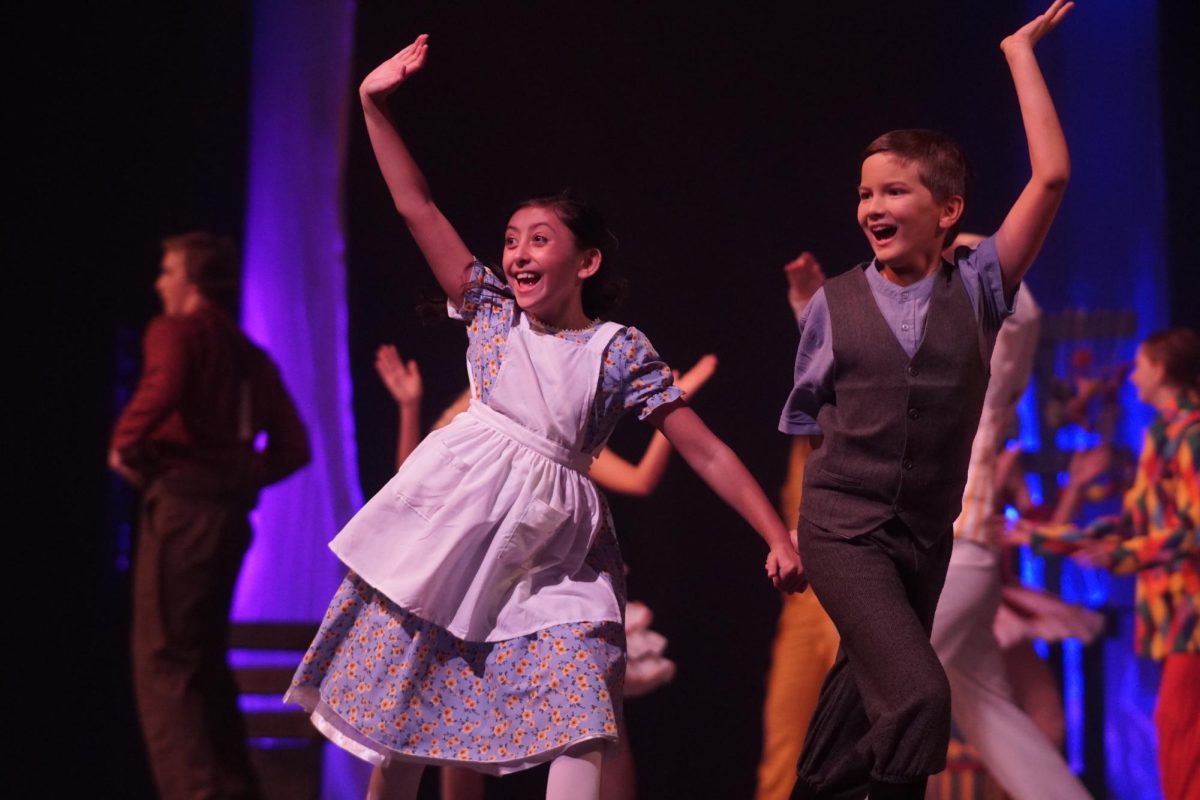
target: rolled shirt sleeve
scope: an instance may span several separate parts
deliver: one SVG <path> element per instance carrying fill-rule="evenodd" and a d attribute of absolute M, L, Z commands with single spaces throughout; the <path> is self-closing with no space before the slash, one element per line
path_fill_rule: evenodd
<path fill-rule="evenodd" d="M 833 400 L 833 371 L 834 361 L 829 313 L 823 287 L 815 293 L 798 319 L 800 338 L 794 368 L 794 384 L 779 420 L 779 431 L 793 435 L 819 435 L 821 430 L 816 420 L 817 414 L 822 405 Z"/>

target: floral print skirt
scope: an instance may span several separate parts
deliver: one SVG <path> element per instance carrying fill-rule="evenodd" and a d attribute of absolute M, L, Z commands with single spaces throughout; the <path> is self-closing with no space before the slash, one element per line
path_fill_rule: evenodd
<path fill-rule="evenodd" d="M 394 759 L 465 766 L 494 775 L 535 767 L 585 740 L 616 741 L 625 669 L 625 628 L 618 622 L 582 622 L 557 625 L 523 636 L 497 642 L 469 642 L 457 638 L 441 627 L 412 615 L 350 572 L 331 602 L 317 636 L 296 672 L 285 700 L 303 705 L 320 731 L 345 750 L 378 765 Z M 618 576 L 617 594 L 625 593 Z"/>

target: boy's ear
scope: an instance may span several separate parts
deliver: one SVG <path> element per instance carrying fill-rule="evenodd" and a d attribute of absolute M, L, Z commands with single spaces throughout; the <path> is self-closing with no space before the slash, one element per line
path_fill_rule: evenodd
<path fill-rule="evenodd" d="M 582 280 L 589 278 L 597 272 L 601 265 L 603 256 L 599 249 L 593 248 L 586 251 L 583 255 L 583 261 L 577 273 L 578 277 Z"/>
<path fill-rule="evenodd" d="M 962 196 L 957 195 L 953 195 L 942 204 L 941 212 L 939 216 L 939 225 L 944 230 L 948 230 L 956 224 L 962 215 L 964 208 L 964 200 Z"/>

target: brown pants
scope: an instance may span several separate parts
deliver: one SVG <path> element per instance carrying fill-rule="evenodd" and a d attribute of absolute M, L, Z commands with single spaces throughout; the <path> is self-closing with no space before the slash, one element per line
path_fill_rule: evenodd
<path fill-rule="evenodd" d="M 228 618 L 237 576 L 251 536 L 245 505 L 232 506 L 220 498 L 177 494 L 154 482 L 142 500 L 134 578 L 132 644 L 134 688 L 144 737 L 158 792 L 164 800 L 208 800 L 212 798 L 255 798 L 259 796 L 245 741 L 245 730 L 237 706 L 237 691 L 227 664 Z"/>

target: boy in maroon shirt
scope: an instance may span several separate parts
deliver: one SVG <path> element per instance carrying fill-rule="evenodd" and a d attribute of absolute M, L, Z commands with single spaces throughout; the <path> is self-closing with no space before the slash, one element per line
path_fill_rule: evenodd
<path fill-rule="evenodd" d="M 222 307 L 236 307 L 239 267 L 233 242 L 202 232 L 165 239 L 161 273 L 155 284 L 165 312 L 150 323 L 145 334 L 143 369 L 136 391 L 115 425 L 108 464 L 143 492 L 134 573 L 132 643 L 135 696 L 156 784 L 162 798 L 213 796 L 243 798 L 259 796 L 246 749 L 245 734 L 236 703 L 236 689 L 226 662 L 228 616 L 237 576 L 252 534 L 247 516 L 256 503 L 258 491 L 303 467 L 310 457 L 307 433 L 271 359 L 245 336 Z M 254 444 L 265 433 L 266 444 L 260 451 Z"/>

